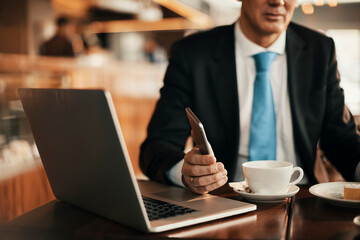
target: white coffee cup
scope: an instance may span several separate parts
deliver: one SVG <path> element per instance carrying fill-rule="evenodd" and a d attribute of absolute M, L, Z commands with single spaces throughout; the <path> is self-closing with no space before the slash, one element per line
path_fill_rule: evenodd
<path fill-rule="evenodd" d="M 247 184 L 251 191 L 257 194 L 271 195 L 276 194 L 282 194 L 287 192 L 289 186 L 294 185 L 301 181 L 304 175 L 303 170 L 299 167 L 293 167 L 293 164 L 289 162 L 269 160 L 262 161 L 250 161 L 242 164 L 242 168 L 244 177 Z M 300 173 L 297 179 L 291 182 L 290 181 L 291 177 L 297 170 Z"/>

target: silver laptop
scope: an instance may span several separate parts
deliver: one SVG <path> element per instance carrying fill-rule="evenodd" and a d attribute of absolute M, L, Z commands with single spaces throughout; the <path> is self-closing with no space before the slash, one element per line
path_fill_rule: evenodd
<path fill-rule="evenodd" d="M 145 232 L 159 232 L 191 225 L 248 212 L 256 209 L 256 205 L 210 195 L 196 195 L 185 189 L 166 185 L 150 181 L 137 181 L 127 151 L 110 93 L 103 90 L 45 89 L 20 89 L 19 94 L 46 172 L 54 194 L 56 198 L 120 223 Z"/>

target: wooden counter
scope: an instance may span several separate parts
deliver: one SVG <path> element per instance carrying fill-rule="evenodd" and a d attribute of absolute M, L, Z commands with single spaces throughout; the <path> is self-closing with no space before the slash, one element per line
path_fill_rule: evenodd
<path fill-rule="evenodd" d="M 54 199 L 50 186 L 45 173 L 41 165 L 39 165 L 23 173 L 0 182 L 0 223 L 10 220 L 20 215 L 46 203 Z"/>

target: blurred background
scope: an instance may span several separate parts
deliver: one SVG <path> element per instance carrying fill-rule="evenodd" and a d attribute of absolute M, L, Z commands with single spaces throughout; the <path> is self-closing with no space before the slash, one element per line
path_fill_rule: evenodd
<path fill-rule="evenodd" d="M 0 0 L 0 223 L 13 218 L 52 199 L 52 194 L 40 161 L 39 156 L 17 94 L 17 89 L 21 87 L 48 88 L 101 88 L 111 91 L 129 152 L 137 177 L 144 177 L 138 166 L 139 147 L 146 135 L 146 128 L 158 97 L 167 64 L 168 52 L 173 42 L 189 34 L 216 26 L 234 23 L 240 14 L 241 3 L 234 0 L 72 0 Z M 293 21 L 330 35 L 335 40 L 341 80 L 341 85 L 345 92 L 347 105 L 354 115 L 360 115 L 360 0 L 302 0 L 295 12 Z"/>

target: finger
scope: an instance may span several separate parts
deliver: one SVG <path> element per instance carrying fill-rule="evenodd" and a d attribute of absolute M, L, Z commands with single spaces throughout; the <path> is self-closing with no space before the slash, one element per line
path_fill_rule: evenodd
<path fill-rule="evenodd" d="M 192 183 L 195 187 L 206 186 L 221 180 L 223 178 L 227 176 L 227 171 L 225 168 L 224 170 L 219 172 L 215 174 L 208 175 L 200 177 L 193 177 L 191 180 Z"/>
<path fill-rule="evenodd" d="M 183 175 L 182 176 L 182 177 L 185 182 L 185 183 L 184 185 L 188 188 L 193 191 L 194 185 L 193 183 L 194 177 Z"/>
<path fill-rule="evenodd" d="M 216 162 L 216 158 L 212 155 L 201 155 L 199 151 L 194 150 L 187 153 L 184 157 L 185 162 L 188 162 L 189 164 L 198 165 L 208 165 L 212 164 Z"/>
<path fill-rule="evenodd" d="M 182 181 L 186 188 L 190 189 L 190 185 L 191 185 L 193 181 L 193 177 L 182 175 Z"/>
<path fill-rule="evenodd" d="M 201 194 L 205 194 L 218 188 L 219 188 L 224 185 L 228 181 L 228 177 L 227 176 L 214 183 L 204 186 L 197 187 L 195 186 L 191 186 L 190 184 L 190 190 L 191 190 L 196 193 Z"/>
<path fill-rule="evenodd" d="M 220 162 L 215 163 L 210 165 L 193 165 L 189 164 L 186 162 L 184 162 L 182 169 L 182 174 L 184 175 L 196 177 L 208 175 L 220 172 L 224 170 L 225 169 L 223 164 Z"/>
<path fill-rule="evenodd" d="M 216 158 L 212 155 L 201 155 L 200 153 L 188 152 L 184 157 L 185 162 L 190 163 L 188 164 L 199 165 L 208 165 L 212 164 L 216 162 Z"/>

